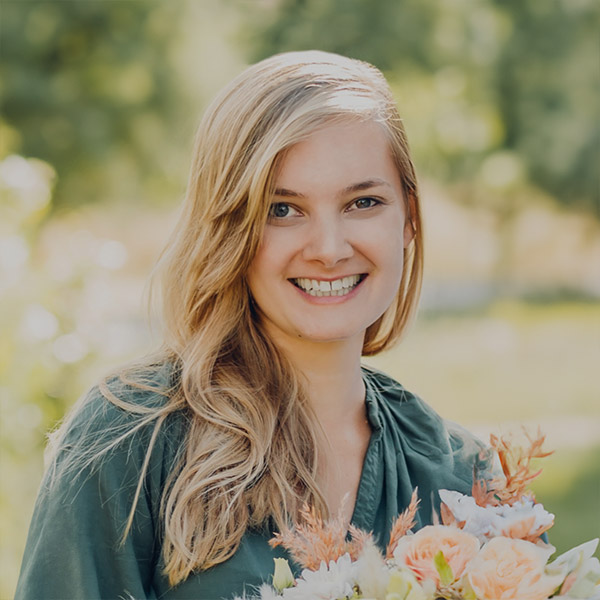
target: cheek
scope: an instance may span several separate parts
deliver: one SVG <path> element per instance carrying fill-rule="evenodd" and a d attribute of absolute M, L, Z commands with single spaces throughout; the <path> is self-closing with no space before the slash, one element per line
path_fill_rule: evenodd
<path fill-rule="evenodd" d="M 273 257 L 277 255 L 272 249 L 272 245 L 270 242 L 269 237 L 265 235 L 248 269 L 248 281 L 250 286 L 252 287 L 252 282 L 263 278 L 265 274 L 273 271 L 274 267 L 273 262 Z"/>
<path fill-rule="evenodd" d="M 246 275 L 246 279 L 248 287 L 252 296 L 256 299 L 257 293 L 260 290 L 264 267 L 264 259 L 262 253 L 262 249 L 259 249 L 257 253 L 250 264 Z"/>
<path fill-rule="evenodd" d="M 405 249 L 403 229 L 399 231 L 396 227 L 387 227 L 371 239 L 370 244 L 372 248 L 373 255 L 382 267 L 391 271 L 390 276 L 393 276 L 393 272 L 399 272 L 401 274 Z"/>
<path fill-rule="evenodd" d="M 395 295 L 401 282 L 404 266 L 404 248 L 402 244 L 396 247 L 396 251 L 393 257 L 390 258 L 388 273 L 389 282 L 392 289 L 393 296 Z"/>
<path fill-rule="evenodd" d="M 288 261 L 289 252 L 286 251 L 285 244 L 280 243 L 276 236 L 268 236 L 266 234 L 259 248 L 248 269 L 247 276 L 247 281 L 250 291 L 254 297 L 261 296 L 264 289 L 271 289 L 273 281 L 285 278 L 285 268 Z"/>
<path fill-rule="evenodd" d="M 383 236 L 380 238 L 387 241 L 381 243 L 379 247 L 378 263 L 381 279 L 380 283 L 386 297 L 384 302 L 391 303 L 398 292 L 404 269 L 404 243 L 403 234 L 394 233 L 390 232 L 387 238 Z"/>
<path fill-rule="evenodd" d="M 250 268 L 265 273 L 269 272 L 273 274 L 284 266 L 294 251 L 295 238 L 293 234 L 286 235 L 287 232 L 285 228 L 271 228 L 267 226 L 263 235 L 263 239 L 251 264 Z"/>

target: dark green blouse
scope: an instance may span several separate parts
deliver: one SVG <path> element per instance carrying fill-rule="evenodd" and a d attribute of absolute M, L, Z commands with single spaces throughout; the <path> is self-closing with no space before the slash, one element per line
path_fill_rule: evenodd
<path fill-rule="evenodd" d="M 252 592 L 255 586 L 270 579 L 273 569 L 273 557 L 286 555 L 281 549 L 272 550 L 268 544 L 273 532 L 269 528 L 247 531 L 237 552 L 231 559 L 206 571 L 198 572 L 173 589 L 162 572 L 160 498 L 169 474 L 175 467 L 186 429 L 186 417 L 182 414 L 173 414 L 162 427 L 153 450 L 131 531 L 123 546 L 120 542 L 152 431 L 152 425 L 146 425 L 119 443 L 101 460 L 81 470 L 60 474 L 61 455 L 71 452 L 94 451 L 94 441 L 115 440 L 136 422 L 135 417 L 109 403 L 96 388 L 87 395 L 69 429 L 59 460 L 58 476 L 51 486 L 49 472 L 43 481 L 30 529 L 16 595 L 17 600 L 48 599 L 75 600 L 149 598 L 214 600 Z M 392 379 L 376 371 L 365 369 L 366 401 L 372 433 L 364 463 L 352 520 L 357 527 L 373 532 L 379 544 L 385 547 L 392 521 L 408 504 L 414 487 L 418 486 L 421 502 L 418 518 L 418 527 L 429 524 L 439 501 L 437 490 L 443 488 L 469 493 L 482 444 L 462 428 L 441 419 L 431 408 Z M 148 406 L 165 400 L 156 393 L 123 386 L 113 381 L 112 391 L 135 403 Z M 164 368 L 159 378 L 168 376 Z"/>

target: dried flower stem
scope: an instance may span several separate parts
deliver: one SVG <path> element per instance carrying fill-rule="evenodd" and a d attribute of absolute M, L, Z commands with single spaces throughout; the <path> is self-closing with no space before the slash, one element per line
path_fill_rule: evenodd
<path fill-rule="evenodd" d="M 399 540 L 416 524 L 415 518 L 420 501 L 418 498 L 418 488 L 415 488 L 412 494 L 409 506 L 396 518 L 391 529 L 389 542 L 386 551 L 386 558 L 391 558 Z"/>
<path fill-rule="evenodd" d="M 270 542 L 271 547 L 281 546 L 288 550 L 294 561 L 304 568 L 314 570 L 318 569 L 322 561 L 328 563 L 332 560 L 336 560 L 348 552 L 353 560 L 357 559 L 366 541 L 371 538 L 371 534 L 362 531 L 352 526 L 347 530 L 343 516 L 343 506 L 340 510 L 336 518 L 324 522 L 321 516 L 314 508 L 310 508 L 305 504 L 300 512 L 300 521 L 292 527 L 276 534 Z M 348 531 L 351 535 L 348 540 Z"/>
<path fill-rule="evenodd" d="M 545 437 L 538 428 L 537 435 L 534 439 L 524 430 L 525 435 L 529 443 L 526 447 L 514 443 L 511 437 L 501 437 L 490 434 L 490 445 L 497 452 L 503 472 L 505 478 L 497 478 L 490 481 L 475 481 L 473 485 L 472 494 L 478 505 L 483 506 L 505 504 L 512 505 L 526 496 L 534 498 L 533 493 L 526 488 L 543 470 L 533 471 L 531 459 L 543 458 L 553 454 L 542 449 Z"/>

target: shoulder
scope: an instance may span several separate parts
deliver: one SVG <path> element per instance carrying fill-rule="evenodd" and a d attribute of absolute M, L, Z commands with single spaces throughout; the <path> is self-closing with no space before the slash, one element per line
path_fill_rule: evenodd
<path fill-rule="evenodd" d="M 186 417 L 183 411 L 172 408 L 172 397 L 177 387 L 177 373 L 171 363 L 163 362 L 123 370 L 102 380 L 79 399 L 58 430 L 51 434 L 46 458 L 51 470 L 60 466 L 60 472 L 69 472 L 74 468 L 78 471 L 105 464 L 106 459 L 142 463 L 150 447 L 154 456 L 160 456 L 162 460 L 174 460 L 186 431 Z"/>
<path fill-rule="evenodd" d="M 165 362 L 136 367 L 125 368 L 101 380 L 87 391 L 72 408 L 65 422 L 70 424 L 70 429 L 102 428 L 135 422 L 159 412 L 166 408 L 176 387 L 176 372 L 172 364 Z"/>
<path fill-rule="evenodd" d="M 54 437 L 49 466 L 38 495 L 24 558 L 18 597 L 87 598 L 134 597 L 123 590 L 130 590 L 137 597 L 147 597 L 161 549 L 161 501 L 179 464 L 181 436 L 186 431 L 181 426 L 181 411 L 170 411 L 171 368 L 165 364 L 148 366 L 135 370 L 129 369 L 102 381 L 81 398 Z"/>
<path fill-rule="evenodd" d="M 403 428 L 409 428 L 417 439 L 430 440 L 445 432 L 445 423 L 438 413 L 418 396 L 408 390 L 400 383 L 388 375 L 373 368 L 369 367 L 363 369 L 365 383 L 367 388 L 367 403 L 373 404 L 373 411 L 378 413 L 383 424 L 391 425 L 396 424 Z"/>
<path fill-rule="evenodd" d="M 403 444 L 409 447 L 416 453 L 447 466 L 460 478 L 471 482 L 474 468 L 479 471 L 485 471 L 491 458 L 488 447 L 478 438 L 462 426 L 443 418 L 430 406 L 415 394 L 407 390 L 393 378 L 370 367 L 364 369 L 366 384 L 377 406 L 377 412 L 384 426 L 395 429 L 403 437 Z"/>

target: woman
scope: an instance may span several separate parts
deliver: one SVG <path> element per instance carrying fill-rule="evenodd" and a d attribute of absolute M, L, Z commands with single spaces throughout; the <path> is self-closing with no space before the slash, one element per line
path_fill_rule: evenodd
<path fill-rule="evenodd" d="M 418 525 L 431 522 L 439 487 L 469 492 L 479 444 L 462 429 L 443 422 L 431 409 L 387 376 L 361 367 L 360 358 L 388 348 L 402 333 L 417 304 L 422 270 L 422 230 L 415 176 L 400 118 L 382 73 L 365 63 L 320 51 L 276 55 L 245 70 L 210 105 L 198 131 L 185 207 L 159 268 L 164 320 L 164 346 L 154 358 L 102 383 L 84 398 L 54 437 L 50 465 L 35 510 L 17 594 L 17 598 L 231 598 L 269 578 L 277 552 L 267 544 L 273 533 L 292 521 L 305 501 L 326 515 L 342 513 L 347 522 L 373 532 L 379 544 L 385 545 L 392 519 L 407 506 L 414 486 L 422 499 Z"/>

